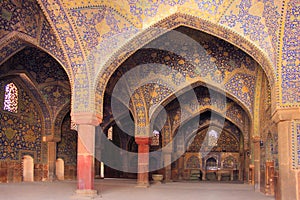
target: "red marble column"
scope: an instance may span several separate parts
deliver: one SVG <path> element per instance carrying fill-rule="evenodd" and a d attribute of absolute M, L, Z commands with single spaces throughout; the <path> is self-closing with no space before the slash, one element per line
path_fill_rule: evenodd
<path fill-rule="evenodd" d="M 97 194 L 97 192 L 94 188 L 94 179 L 95 173 L 94 169 L 95 141 L 95 127 L 100 124 L 100 119 L 96 115 L 92 113 L 81 113 L 72 116 L 74 121 L 78 126 L 78 138 L 77 161 L 77 188 L 76 193 L 80 195 L 93 196 Z"/>
<path fill-rule="evenodd" d="M 138 145 L 138 172 L 137 183 L 137 187 L 148 187 L 149 185 L 149 149 L 150 139 L 147 137 L 144 138 L 140 137 L 136 137 L 135 140 Z"/>
<path fill-rule="evenodd" d="M 94 188 L 94 146 L 95 138 L 94 127 L 91 125 L 79 125 L 78 136 L 78 140 L 77 169 L 78 187 L 77 185 L 78 190 L 93 190 Z"/>

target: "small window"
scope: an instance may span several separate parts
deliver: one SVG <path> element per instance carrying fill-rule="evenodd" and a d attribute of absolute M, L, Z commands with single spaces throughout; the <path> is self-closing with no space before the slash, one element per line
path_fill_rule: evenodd
<path fill-rule="evenodd" d="M 151 139 L 151 145 L 154 146 L 159 146 L 159 143 L 160 135 L 159 131 L 155 130 L 153 131 L 153 135 Z"/>
<path fill-rule="evenodd" d="M 212 147 L 215 146 L 217 146 L 218 138 L 219 137 L 218 132 L 217 132 L 214 130 L 210 130 L 208 134 L 209 134 L 208 137 L 208 145 Z"/>
<path fill-rule="evenodd" d="M 108 129 L 108 133 L 107 137 L 109 140 L 113 140 L 113 127 L 111 127 Z"/>
<path fill-rule="evenodd" d="M 4 109 L 5 110 L 13 113 L 17 113 L 18 109 L 18 89 L 15 85 L 14 83 L 10 83 L 5 86 Z"/>

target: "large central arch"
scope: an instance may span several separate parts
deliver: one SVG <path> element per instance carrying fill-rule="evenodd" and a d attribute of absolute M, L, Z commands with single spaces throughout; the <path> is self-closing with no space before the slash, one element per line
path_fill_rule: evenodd
<path fill-rule="evenodd" d="M 203 19 L 189 15 L 180 13 L 176 13 L 162 20 L 138 34 L 138 35 L 125 45 L 118 50 L 109 60 L 108 62 L 104 64 L 102 68 L 96 76 L 95 81 L 95 104 L 96 112 L 102 116 L 103 112 L 104 93 L 108 82 L 114 72 L 120 65 L 122 63 L 139 49 L 153 40 L 158 37 L 171 30 L 180 26 L 185 26 L 202 31 L 222 39 L 236 46 L 254 58 L 258 62 L 265 72 L 269 80 L 270 85 L 273 89 L 276 77 L 271 62 L 268 57 L 268 56 L 263 53 L 264 52 L 248 40 L 234 31 L 227 28 Z"/>

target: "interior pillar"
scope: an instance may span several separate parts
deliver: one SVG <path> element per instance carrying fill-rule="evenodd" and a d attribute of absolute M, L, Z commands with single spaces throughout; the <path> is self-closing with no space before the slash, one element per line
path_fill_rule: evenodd
<path fill-rule="evenodd" d="M 49 181 L 54 181 L 56 178 L 56 142 L 48 142 L 48 177 Z"/>
<path fill-rule="evenodd" d="M 95 172 L 94 167 L 95 167 L 94 163 L 95 159 L 95 138 L 96 126 L 99 126 L 100 120 L 95 114 L 91 113 L 81 113 L 72 116 L 74 121 L 78 126 L 78 138 L 77 161 L 77 188 L 76 193 L 79 195 L 89 196 L 93 196 L 97 194 L 97 192 L 94 188 L 94 180 Z"/>
<path fill-rule="evenodd" d="M 171 152 L 164 152 L 163 157 L 164 155 L 164 166 L 165 174 L 164 181 L 166 182 L 170 182 L 172 181 L 171 176 Z"/>
<path fill-rule="evenodd" d="M 136 137 L 135 140 L 138 145 L 138 172 L 137 183 L 137 187 L 149 187 L 149 150 L 150 138 L 148 137 Z"/>
<path fill-rule="evenodd" d="M 260 191 L 260 136 L 254 136 L 252 139 L 252 141 L 254 145 L 254 185 L 255 191 Z"/>
<path fill-rule="evenodd" d="M 278 134 L 278 150 L 279 172 L 279 180 L 280 198 L 282 200 L 292 200 L 299 199 L 299 188 L 300 183 L 297 175 L 299 171 L 296 168 L 293 163 L 295 158 L 292 156 L 298 156 L 296 152 L 294 152 L 293 148 L 297 148 L 297 135 L 299 135 L 300 133 L 296 131 L 298 130 L 294 130 L 293 124 L 294 120 L 298 120 L 299 124 L 300 116 L 300 108 L 291 108 L 285 109 L 281 108 L 276 110 L 273 114 L 272 119 L 277 124 Z M 296 137 L 292 137 L 294 134 Z M 293 147 L 295 143 L 296 147 Z"/>
<path fill-rule="evenodd" d="M 122 166 L 123 170 L 123 174 L 127 174 L 127 173 L 129 169 L 129 167 L 128 154 L 121 154 L 123 161 L 122 159 L 123 163 L 123 168 Z"/>
<path fill-rule="evenodd" d="M 249 172 L 250 156 L 251 154 L 249 150 L 247 150 L 249 149 L 245 150 L 244 155 L 244 168 L 242 170 L 244 169 L 243 174 L 243 179 L 245 183 L 248 183 L 249 177 Z"/>
<path fill-rule="evenodd" d="M 100 160 L 99 162 L 96 158 L 95 160 L 95 176 L 96 178 L 100 178 L 100 170 L 101 166 L 100 165 Z"/>
<path fill-rule="evenodd" d="M 184 155 L 181 155 L 178 160 L 178 178 L 179 180 L 183 180 L 184 176 L 183 178 L 184 168 Z"/>

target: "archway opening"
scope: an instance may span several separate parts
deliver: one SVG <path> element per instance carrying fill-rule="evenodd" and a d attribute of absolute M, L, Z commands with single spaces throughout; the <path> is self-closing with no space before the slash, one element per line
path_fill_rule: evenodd
<path fill-rule="evenodd" d="M 171 174 L 179 179 L 189 176 L 190 170 L 184 171 L 185 161 L 180 161 L 176 151 L 181 148 L 182 144 L 169 145 L 176 135 L 177 124 L 183 124 L 190 120 L 188 116 L 196 116 L 200 115 L 196 111 L 199 107 L 203 110 L 211 110 L 220 114 L 228 123 L 225 132 L 229 134 L 235 129 L 239 132 L 240 136 L 232 136 L 232 140 L 237 140 L 237 150 L 233 160 L 228 159 L 229 155 L 222 155 L 222 159 L 217 160 L 220 168 L 225 167 L 227 171 L 231 168 L 235 169 L 234 174 L 230 173 L 230 179 L 248 181 L 249 165 L 253 163 L 253 153 L 255 148 L 251 141 L 253 134 L 254 126 L 260 128 L 253 119 L 257 117 L 257 110 L 262 109 L 261 103 L 270 108 L 268 98 L 270 91 L 268 80 L 260 65 L 255 60 L 240 49 L 225 41 L 203 32 L 183 26 L 173 29 L 180 33 L 172 35 L 171 31 L 153 40 L 148 44 L 132 53 L 111 75 L 105 90 L 104 107 L 104 119 L 117 120 L 113 112 L 107 112 L 106 108 L 114 106 L 111 99 L 115 98 L 113 91 L 122 82 L 123 89 L 114 91 L 125 93 L 130 96 L 125 98 L 128 102 L 123 101 L 122 96 L 118 99 L 121 107 L 131 111 L 135 129 L 137 122 L 150 119 L 149 125 L 161 132 L 162 141 L 157 151 L 169 146 L 173 151 L 165 151 L 162 163 L 167 163 L 172 165 L 172 173 L 166 171 L 166 166 L 160 171 L 166 175 Z M 193 94 L 196 100 L 185 95 L 186 105 L 181 105 L 178 95 L 187 94 L 187 91 Z M 266 91 L 266 97 L 260 98 L 260 91 Z M 166 116 L 164 120 L 160 120 L 161 114 L 166 111 Z M 188 134 L 181 139 L 184 143 L 190 135 Z M 210 123 L 197 119 L 199 124 Z M 180 111 L 181 106 L 185 108 L 184 112 Z M 130 76 L 133 70 L 136 76 Z M 225 171 L 223 175 L 216 178 L 228 175 Z M 227 152 L 221 148 L 220 153 Z M 192 42 L 185 40 L 187 36 Z M 184 41 L 183 44 L 176 41 Z M 224 95 L 226 100 L 222 102 Z M 149 131 L 151 134 L 155 129 Z M 220 129 L 225 128 L 220 125 Z M 172 160 L 170 164 L 167 160 Z M 200 82 L 204 83 L 199 86 Z"/>
<path fill-rule="evenodd" d="M 67 74 L 59 62 L 48 53 L 35 46 L 23 43 L 26 45 L 16 52 L 11 52 L 11 56 L 0 65 L 0 87 L 4 89 L 7 84 L 12 83 L 16 86 L 12 87 L 10 91 L 5 94 L 4 90 L 0 90 L 0 112 L 1 118 L 0 127 L 0 131 L 5 133 L 0 136 L 1 144 L 6 144 L 1 161 L 5 162 L 13 168 L 11 173 L 5 175 L 11 182 L 18 182 L 22 180 L 22 176 L 18 171 L 19 166 L 11 163 L 22 163 L 22 155 L 27 154 L 34 155 L 35 167 L 34 180 L 42 181 L 55 179 L 55 167 L 56 155 L 55 148 L 56 142 L 60 140 L 61 126 L 61 121 L 66 113 L 70 111 L 71 91 L 70 83 Z M 9 96 L 6 101 L 11 103 L 4 103 L 5 95 Z M 62 111 L 65 107 L 68 111 Z M 61 111 L 62 116 L 58 116 Z M 12 89 L 16 87 L 17 91 Z"/>

